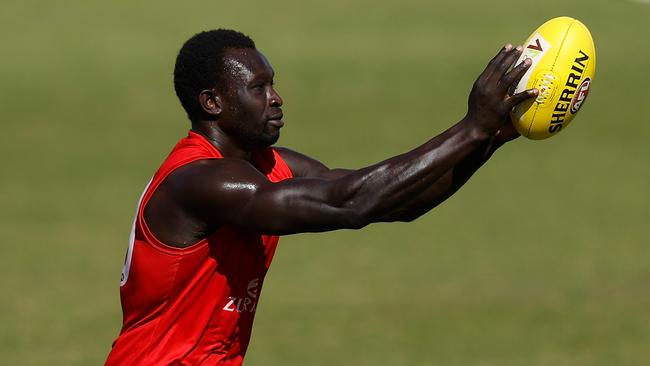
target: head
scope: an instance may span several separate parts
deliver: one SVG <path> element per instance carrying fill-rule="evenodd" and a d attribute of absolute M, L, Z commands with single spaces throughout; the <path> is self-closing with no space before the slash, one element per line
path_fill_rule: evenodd
<path fill-rule="evenodd" d="M 256 49 L 253 41 L 243 34 L 232 30 L 218 29 L 197 34 L 188 40 L 181 49 L 177 58 L 174 73 L 174 82 L 176 93 L 193 124 L 206 123 L 215 123 L 221 131 L 238 144 L 251 149 L 269 146 L 276 142 L 279 137 L 279 130 L 283 123 L 281 110 L 282 100 L 273 87 L 274 72 L 268 60 Z"/>

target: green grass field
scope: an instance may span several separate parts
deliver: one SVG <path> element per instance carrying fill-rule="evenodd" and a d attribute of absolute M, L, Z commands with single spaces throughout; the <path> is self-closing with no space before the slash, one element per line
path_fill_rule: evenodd
<path fill-rule="evenodd" d="M 0 294 L 0 362 L 4 365 L 95 365 L 103 362 L 120 327 L 119 278 L 135 203 L 144 185 L 188 125 L 173 92 L 171 77 L 175 55 L 184 40 L 200 30 L 229 26 L 250 34 L 275 66 L 278 89 L 284 98 L 286 123 L 280 143 L 316 157 L 333 166 L 360 167 L 414 147 L 463 117 L 470 85 L 499 47 L 508 42 L 522 42 L 541 22 L 561 14 L 578 17 L 591 28 L 598 52 L 598 70 L 588 102 L 572 126 L 553 139 L 537 142 L 520 139 L 503 148 L 457 195 L 415 223 L 372 226 L 363 230 L 284 237 L 266 283 L 245 365 L 650 365 L 650 174 L 649 3 L 620 0 L 525 2 L 500 1 L 430 2 L 411 0 L 397 2 L 332 0 L 316 2 L 174 1 L 49 1 L 5 0 L 0 3 L 0 151 L 4 163 L 0 179 Z"/>

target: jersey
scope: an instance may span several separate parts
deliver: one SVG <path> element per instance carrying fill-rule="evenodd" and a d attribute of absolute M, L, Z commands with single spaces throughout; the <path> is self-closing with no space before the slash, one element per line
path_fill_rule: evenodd
<path fill-rule="evenodd" d="M 106 361 L 106 365 L 208 365 L 231 366 L 241 365 L 250 339 L 253 321 L 265 275 L 269 267 L 278 243 L 278 237 L 251 233 L 226 223 L 206 238 L 186 248 L 173 247 L 159 241 L 149 229 L 143 215 L 144 209 L 157 188 L 175 169 L 201 159 L 220 159 L 223 155 L 203 136 L 190 130 L 187 137 L 180 140 L 144 190 L 137 207 L 121 279 L 120 291 L 123 314 L 123 325 Z M 291 178 L 293 174 L 275 149 L 268 148 L 254 154 L 252 162 L 272 183 Z"/>

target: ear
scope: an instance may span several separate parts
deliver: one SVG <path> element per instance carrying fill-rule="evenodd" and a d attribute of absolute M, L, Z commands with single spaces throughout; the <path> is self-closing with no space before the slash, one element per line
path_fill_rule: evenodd
<path fill-rule="evenodd" d="M 199 102 L 203 110 L 209 115 L 217 117 L 222 113 L 223 109 L 223 104 L 221 98 L 215 89 L 208 89 L 202 91 L 199 95 Z"/>

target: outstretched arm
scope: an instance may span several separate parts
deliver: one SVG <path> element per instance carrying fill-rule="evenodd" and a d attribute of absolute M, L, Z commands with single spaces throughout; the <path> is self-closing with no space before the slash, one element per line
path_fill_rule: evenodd
<path fill-rule="evenodd" d="M 391 222 L 396 221 L 411 221 L 424 214 L 444 201 L 461 188 L 469 179 L 492 155 L 495 151 L 507 142 L 519 137 L 518 133 L 510 122 L 510 117 L 506 116 L 502 126 L 487 142 L 450 169 L 424 191 L 393 209 L 382 216 L 381 221 Z M 317 177 L 325 179 L 337 179 L 354 171 L 349 169 L 330 169 L 319 161 L 286 148 L 276 148 L 280 153 L 296 175 L 304 177 Z"/>
<path fill-rule="evenodd" d="M 474 155 L 485 152 L 485 146 L 503 125 L 511 108 L 536 94 L 531 90 L 511 96 L 506 91 L 527 69 L 529 62 L 524 63 L 507 72 L 522 50 L 505 46 L 488 65 L 476 82 L 470 95 L 468 114 L 458 123 L 419 147 L 371 166 L 350 172 L 339 177 L 305 177 L 271 183 L 247 161 L 236 159 L 221 159 L 202 161 L 190 164 L 174 173 L 169 178 L 182 184 L 170 185 L 177 188 L 173 195 L 179 198 L 188 214 L 213 227 L 228 223 L 263 233 L 272 234 L 323 231 L 345 228 L 358 228 L 373 222 L 384 221 L 409 202 L 421 202 L 416 198 L 428 195 L 432 187 Z"/>
<path fill-rule="evenodd" d="M 458 191 L 480 167 L 491 157 L 494 152 L 504 144 L 513 139 L 519 137 L 519 134 L 510 123 L 498 131 L 496 135 L 485 144 L 483 148 L 477 150 L 446 173 L 428 189 L 420 195 L 389 213 L 382 218 L 382 221 L 388 222 L 399 221 L 411 221 L 423 215 L 444 201 Z"/>
<path fill-rule="evenodd" d="M 450 169 L 435 182 L 420 194 L 405 202 L 383 216 L 380 220 L 385 222 L 402 221 L 411 221 L 426 213 L 444 201 L 460 189 L 479 168 L 491 157 L 493 153 L 505 143 L 518 137 L 518 133 L 511 124 L 507 123 L 481 147 Z M 310 177 L 331 180 L 340 178 L 354 171 L 350 169 L 330 169 L 319 161 L 287 148 L 280 147 L 276 149 L 291 168 L 295 175 L 299 177 Z"/>

